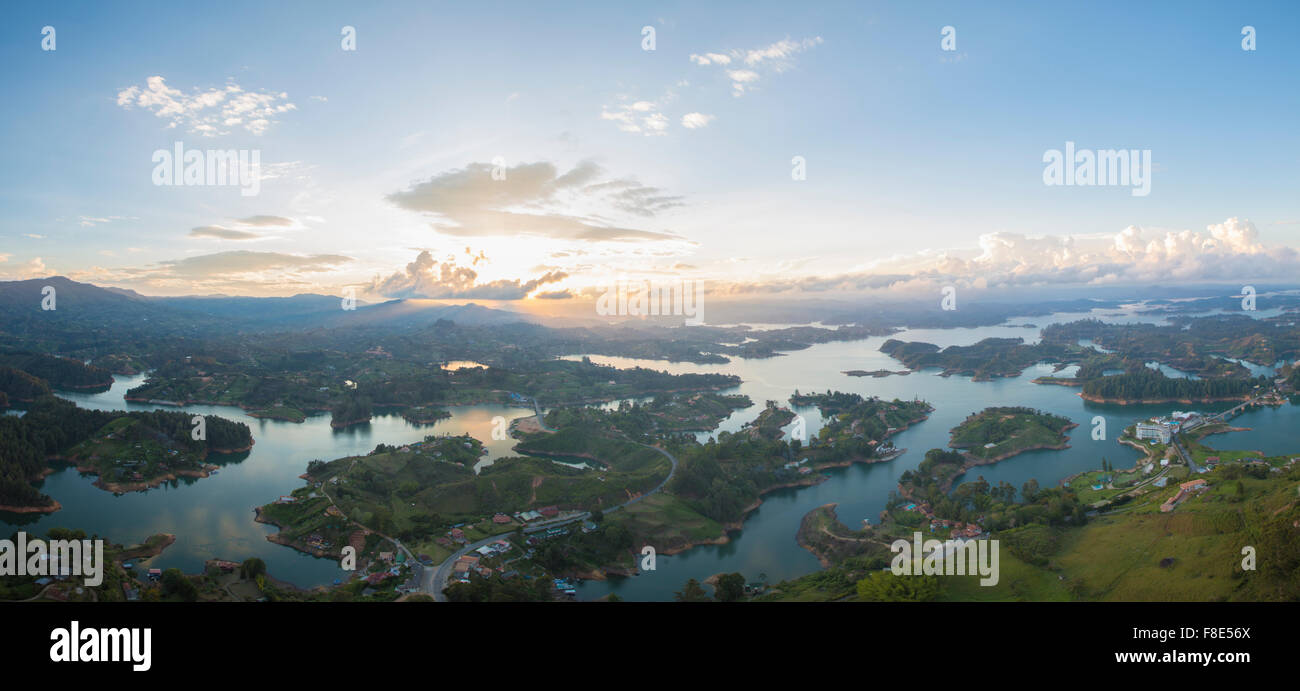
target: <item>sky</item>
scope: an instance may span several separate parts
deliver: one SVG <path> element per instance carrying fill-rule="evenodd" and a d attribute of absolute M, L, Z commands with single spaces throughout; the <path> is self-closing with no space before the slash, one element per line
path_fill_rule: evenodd
<path fill-rule="evenodd" d="M 929 290 L 947 282 L 982 288 L 1165 282 L 1290 280 L 1300 273 L 1300 6 L 1293 2 L 1066 3 L 927 2 L 537 3 L 533 2 L 30 3 L 9 6 L 0 28 L 1 100 L 0 280 L 58 275 L 153 295 L 342 293 L 348 286 L 369 298 L 560 300 L 587 294 L 614 279 L 697 280 L 733 296 Z M 1147 184 L 1047 184 L 1050 152 L 1073 150 L 1148 152 Z M 160 178 L 178 144 L 183 152 L 236 151 L 261 164 L 256 184 L 216 184 L 213 176 Z"/>

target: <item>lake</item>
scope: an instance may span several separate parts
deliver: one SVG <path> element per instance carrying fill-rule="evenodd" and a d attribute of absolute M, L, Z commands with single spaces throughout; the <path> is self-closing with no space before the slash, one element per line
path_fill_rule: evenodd
<path fill-rule="evenodd" d="M 1102 457 L 1123 468 L 1137 460 L 1137 452 L 1114 441 L 1122 428 L 1136 421 L 1180 406 L 1109 406 L 1082 401 L 1075 388 L 1031 383 L 1035 377 L 1054 374 L 1052 366 L 1033 366 L 1017 377 L 979 383 L 962 376 L 940 377 L 935 370 L 878 378 L 844 376 L 843 370 L 903 369 L 900 363 L 878 351 L 886 337 L 821 344 L 772 358 L 703 365 L 589 355 L 594 362 L 622 367 L 643 366 L 675 373 L 712 372 L 738 375 L 744 383 L 726 392 L 749 394 L 755 406 L 734 412 L 715 431 L 735 432 L 758 414 L 767 399 L 786 404 L 793 391 L 841 390 L 890 399 L 920 397 L 936 407 L 931 417 L 892 438 L 906 453 L 891 462 L 827 470 L 828 480 L 814 487 L 772 491 L 728 544 L 701 546 L 675 556 L 658 555 L 656 570 L 636 577 L 585 582 L 578 587 L 580 599 L 594 599 L 614 591 L 627 600 L 668 600 L 690 578 L 703 579 L 720 572 L 742 572 L 748 581 L 762 577 L 773 583 L 819 570 L 818 561 L 794 541 L 802 516 L 820 505 L 837 502 L 840 521 L 856 529 L 864 518 L 875 523 L 900 475 L 920 463 L 926 450 L 947 446 L 949 430 L 970 414 L 992 405 L 1025 405 L 1067 417 L 1080 425 L 1068 432 L 1071 448 L 1030 452 L 971 472 L 994 484 L 1003 480 L 1019 488 L 1030 477 L 1049 487 L 1071 474 L 1100 467 Z M 334 561 L 315 558 L 264 540 L 277 529 L 254 522 L 253 508 L 301 486 L 307 462 L 367 453 L 378 443 L 404 444 L 431 434 L 472 434 L 490 451 L 485 461 L 511 455 L 512 440 L 491 439 L 492 419 L 499 415 L 511 419 L 533 413 L 529 408 L 501 405 L 449 406 L 452 417 L 429 426 L 415 426 L 395 415 L 376 416 L 370 424 L 335 431 L 326 414 L 298 423 L 254 419 L 235 407 L 188 406 L 185 411 L 218 415 L 248 423 L 256 442 L 250 453 L 209 459 L 222 466 L 218 474 L 204 479 L 185 479 L 145 492 L 115 496 L 92 486 L 93 478 L 68 468 L 46 477 L 41 489 L 63 504 L 63 510 L 47 515 L 0 514 L 0 529 L 43 534 L 53 527 L 81 529 L 129 545 L 159 531 L 176 534 L 178 540 L 149 566 L 198 572 L 206 559 L 264 558 L 273 576 L 305 587 L 329 583 L 345 576 Z M 1300 408 L 1291 405 L 1249 412 L 1232 421 L 1253 431 L 1212 436 L 1211 443 L 1221 448 L 1260 449 L 1269 454 L 1295 451 Z M 995 327 L 905 330 L 887 338 L 965 346 L 987 337 L 1020 337 L 1036 343 L 1040 325 L 1087 316 L 1129 322 L 1132 315 L 1111 310 L 1101 314 L 1086 313 L 1017 319 Z M 145 377 L 118 377 L 111 390 L 99 394 L 59 393 L 84 407 L 151 410 L 154 406 L 124 403 L 122 394 Z M 813 436 L 823 424 L 815 407 L 795 407 Z M 1105 421 L 1106 439 L 1091 438 L 1096 418 Z M 1231 404 L 1198 406 L 1203 411 L 1224 410 Z"/>

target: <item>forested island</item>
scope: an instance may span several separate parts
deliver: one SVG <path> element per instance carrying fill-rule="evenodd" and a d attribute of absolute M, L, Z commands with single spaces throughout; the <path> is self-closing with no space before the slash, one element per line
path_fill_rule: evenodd
<path fill-rule="evenodd" d="M 951 431 L 950 448 L 961 450 L 968 459 L 981 464 L 999 461 L 1029 450 L 1066 448 L 1068 442 L 1064 432 L 1078 425 L 1067 418 L 1024 407 L 990 407 L 969 416 Z"/>
<path fill-rule="evenodd" d="M 253 442 L 248 426 L 211 415 L 201 417 L 205 439 L 194 439 L 194 416 L 182 412 L 104 411 L 79 408 L 73 402 L 46 395 L 35 401 L 22 417 L 0 416 L 0 505 L 6 510 L 57 510 L 57 504 L 30 484 L 47 472 L 50 462 L 74 464 L 79 471 L 99 475 L 96 486 L 115 492 L 145 489 L 182 476 L 205 477 L 210 469 L 205 463 L 209 453 L 234 453 L 248 449 Z"/>
<path fill-rule="evenodd" d="M 1175 402 L 1182 403 L 1199 403 L 1246 400 L 1259 388 L 1272 385 L 1268 378 L 1225 378 L 1203 379 L 1170 378 L 1157 370 L 1143 367 L 1122 374 L 1102 377 L 1089 380 L 1083 384 L 1082 398 L 1093 402 L 1125 405 Z"/>

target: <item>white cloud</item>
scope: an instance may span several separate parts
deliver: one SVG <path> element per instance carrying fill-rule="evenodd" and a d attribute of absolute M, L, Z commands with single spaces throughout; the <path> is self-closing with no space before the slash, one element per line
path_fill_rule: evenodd
<path fill-rule="evenodd" d="M 739 97 L 750 91 L 761 78 L 762 72 L 781 73 L 793 66 L 794 56 L 821 44 L 824 40 L 819 36 L 798 40 L 784 39 L 760 48 L 744 50 L 732 50 L 727 53 L 714 53 L 692 54 L 689 59 L 695 64 L 702 66 L 721 66 L 725 68 L 733 63 L 743 63 L 745 68 L 725 69 L 725 74 L 732 83 L 733 95 Z"/>
<path fill-rule="evenodd" d="M 116 221 L 129 220 L 138 220 L 138 217 L 133 217 L 117 216 L 112 216 L 101 217 L 83 216 L 78 216 L 78 225 L 82 227 L 92 227 L 96 225 L 111 223 Z"/>
<path fill-rule="evenodd" d="M 11 271 L 0 274 L 5 280 L 24 280 L 34 278 L 44 278 L 53 274 L 44 263 L 41 257 L 36 257 L 23 264 L 17 266 Z M 0 262 L 7 262 L 12 255 L 5 254 L 0 256 Z"/>
<path fill-rule="evenodd" d="M 295 105 L 287 100 L 287 93 L 249 92 L 233 82 L 224 87 L 202 91 L 196 88 L 189 93 L 168 86 L 162 76 L 150 76 L 143 87 L 134 85 L 118 91 L 116 101 L 118 105 L 128 110 L 136 107 L 151 111 L 158 117 L 168 121 L 168 128 L 184 127 L 190 132 L 207 137 L 228 134 L 232 128 L 241 128 L 255 135 L 264 134 L 280 115 L 296 109 Z"/>
<path fill-rule="evenodd" d="M 694 54 L 690 55 L 690 60 L 698 65 L 706 66 L 715 64 L 720 65 L 726 65 L 731 63 L 731 57 L 725 54 L 717 53 L 705 53 L 703 54 Z"/>
<path fill-rule="evenodd" d="M 715 119 L 715 115 L 692 112 L 683 116 L 681 120 L 681 124 L 688 129 L 696 129 L 706 127 Z"/>
<path fill-rule="evenodd" d="M 602 108 L 601 119 L 616 122 L 620 131 L 648 136 L 657 136 L 665 134 L 670 122 L 667 116 L 661 113 L 657 104 L 650 101 L 637 101 L 632 103 L 627 103 L 616 106 L 612 109 L 608 107 Z"/>

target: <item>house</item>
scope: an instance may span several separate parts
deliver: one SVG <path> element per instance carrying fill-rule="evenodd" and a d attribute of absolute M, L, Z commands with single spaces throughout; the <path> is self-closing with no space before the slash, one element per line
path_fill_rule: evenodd
<path fill-rule="evenodd" d="M 1181 483 L 1179 490 L 1174 496 L 1161 505 L 1161 512 L 1171 512 L 1175 506 L 1193 492 L 1199 492 L 1208 488 L 1208 484 L 1203 478 Z"/>
<path fill-rule="evenodd" d="M 452 528 L 449 532 L 450 537 L 454 540 L 460 541 L 465 539 L 464 531 L 459 528 Z"/>
<path fill-rule="evenodd" d="M 493 516 L 492 522 L 496 524 L 506 524 L 510 523 L 510 517 L 503 513 L 498 513 Z"/>
<path fill-rule="evenodd" d="M 542 517 L 555 517 L 560 513 L 557 505 L 553 505 L 540 508 L 538 511 Z"/>

